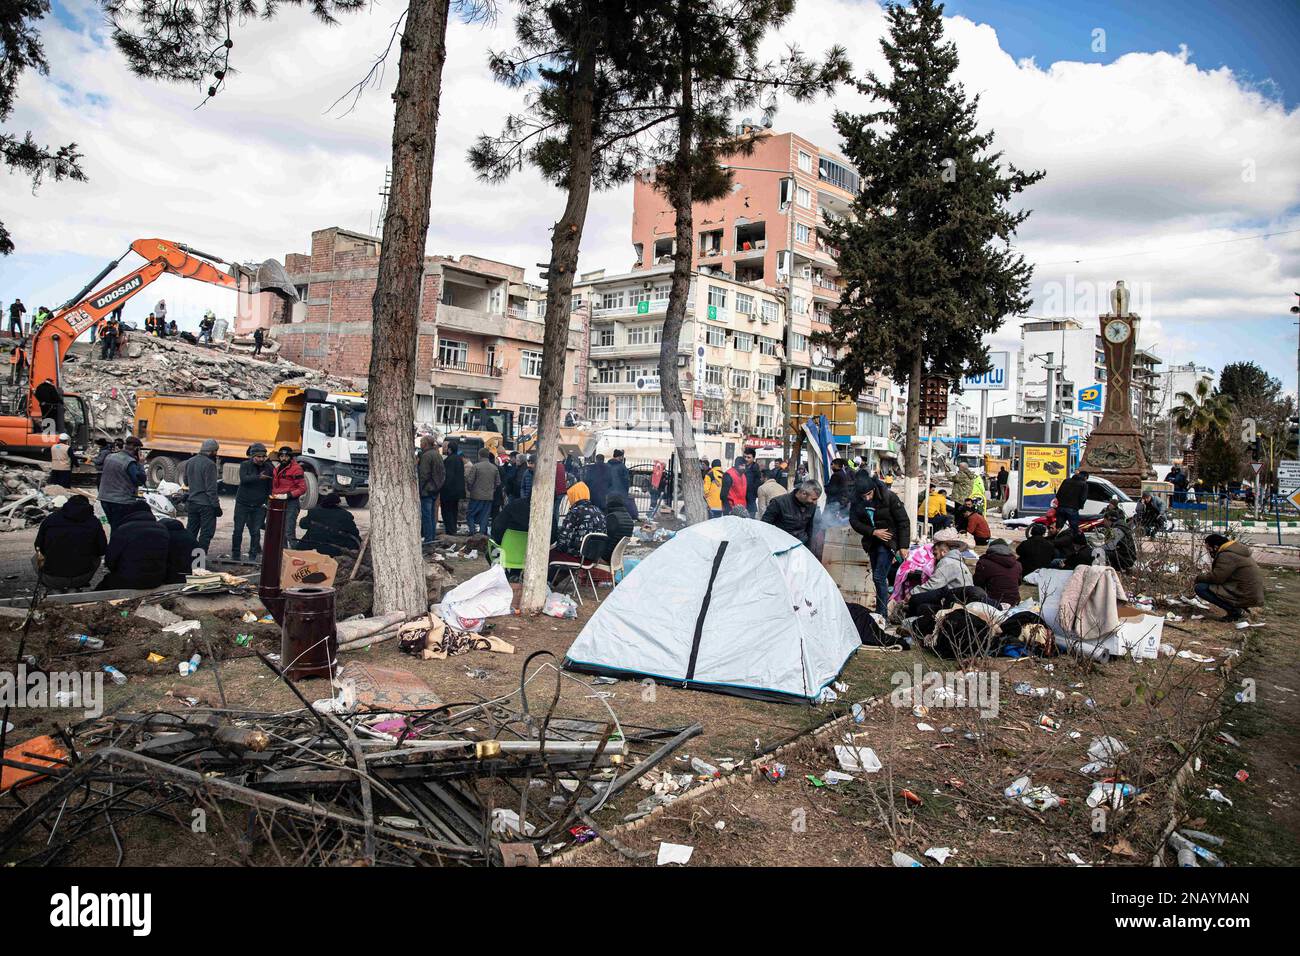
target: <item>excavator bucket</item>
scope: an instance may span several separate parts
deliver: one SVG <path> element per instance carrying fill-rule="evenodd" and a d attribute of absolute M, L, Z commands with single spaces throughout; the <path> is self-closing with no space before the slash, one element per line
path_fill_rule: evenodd
<path fill-rule="evenodd" d="M 256 267 L 249 265 L 235 265 L 231 267 L 231 273 L 240 283 L 241 289 L 251 294 L 263 292 L 272 292 L 291 302 L 300 301 L 297 291 L 284 268 L 278 260 L 268 259 Z"/>

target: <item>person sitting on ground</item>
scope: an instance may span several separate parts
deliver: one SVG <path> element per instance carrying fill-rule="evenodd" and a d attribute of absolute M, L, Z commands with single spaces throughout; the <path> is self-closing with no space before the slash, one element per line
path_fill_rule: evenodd
<path fill-rule="evenodd" d="M 932 546 L 932 553 L 935 563 L 933 572 L 930 577 L 913 588 L 908 599 L 906 616 L 913 617 L 922 613 L 925 609 L 942 604 L 956 593 L 967 593 L 962 590 L 975 588 L 972 574 L 961 557 L 967 543 L 962 537 L 949 540 L 935 540 Z"/>
<path fill-rule="evenodd" d="M 782 529 L 807 546 L 810 542 L 819 499 L 822 492 L 820 484 L 812 480 L 805 480 L 796 484 L 795 491 L 778 496 L 770 500 L 762 516 L 762 521 Z"/>
<path fill-rule="evenodd" d="M 986 545 L 990 540 L 991 536 L 989 526 L 984 515 L 977 510 L 973 510 L 967 517 L 966 524 L 966 533 L 972 536 L 976 545 L 981 546 Z"/>
<path fill-rule="evenodd" d="M 1022 577 L 1022 568 L 1008 542 L 1001 538 L 990 541 L 986 552 L 978 559 L 973 576 L 975 586 L 983 588 L 996 603 L 1014 606 L 1020 603 L 1019 583 Z"/>
<path fill-rule="evenodd" d="M 1028 537 L 1017 547 L 1016 552 L 1021 568 L 1021 579 L 1044 567 L 1050 567 L 1057 554 L 1056 548 L 1053 543 L 1047 536 L 1047 526 L 1040 524 L 1032 524 L 1028 530 Z"/>
<path fill-rule="evenodd" d="M 139 499 L 125 506 L 108 544 L 105 563 L 108 573 L 99 585 L 99 590 L 128 589 L 144 590 L 159 587 L 168 581 L 170 542 L 168 531 L 156 520 L 148 503 Z"/>
<path fill-rule="evenodd" d="M 1067 527 L 1057 534 L 1054 544 L 1058 556 L 1052 562 L 1053 567 L 1071 571 L 1076 567 L 1094 564 L 1094 555 L 1093 550 L 1084 533 Z"/>
<path fill-rule="evenodd" d="M 301 519 L 300 526 L 305 533 L 299 540 L 298 547 L 302 550 L 315 550 L 323 554 L 335 557 L 360 548 L 361 536 L 354 519 L 350 512 L 340 506 L 341 498 L 336 492 L 319 496 L 317 506 L 309 509 Z"/>
<path fill-rule="evenodd" d="M 1195 583 L 1195 595 L 1225 611 L 1224 622 L 1236 622 L 1242 620 L 1248 609 L 1262 606 L 1264 602 L 1264 588 L 1262 572 L 1252 555 L 1251 549 L 1245 543 L 1230 539 L 1220 534 L 1210 534 L 1204 538 L 1204 547 L 1211 560 L 1211 569 L 1197 576 Z"/>
<path fill-rule="evenodd" d="M 179 520 L 172 518 L 161 518 L 158 523 L 168 531 L 169 544 L 166 583 L 184 583 L 189 574 L 203 570 L 205 556 L 202 552 L 197 539 Z"/>
<path fill-rule="evenodd" d="M 33 560 L 47 587 L 63 590 L 84 588 L 89 584 L 107 551 L 108 542 L 103 528 L 86 496 L 78 494 L 69 497 L 65 503 L 42 521 L 35 539 Z"/>
<path fill-rule="evenodd" d="M 619 541 L 633 536 L 635 524 L 624 497 L 616 493 L 612 493 L 608 496 L 605 510 L 607 540 L 603 557 L 605 561 L 609 561 Z"/>
<path fill-rule="evenodd" d="M 606 534 L 608 525 L 605 515 L 592 503 L 590 491 L 585 482 L 579 482 L 567 489 L 566 495 L 569 505 L 569 509 L 558 532 L 550 556 L 550 561 L 580 561 L 582 542 L 588 534 Z"/>
<path fill-rule="evenodd" d="M 968 497 L 964 499 L 958 499 L 958 504 L 955 506 L 953 516 L 953 527 L 959 534 L 963 534 L 967 533 L 967 525 L 971 514 L 975 513 L 974 499 Z"/>

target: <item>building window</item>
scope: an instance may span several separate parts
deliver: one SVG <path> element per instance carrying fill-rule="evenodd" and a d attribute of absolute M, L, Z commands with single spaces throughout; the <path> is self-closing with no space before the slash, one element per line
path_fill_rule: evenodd
<path fill-rule="evenodd" d="M 542 362 L 542 353 L 537 351 L 522 350 L 521 353 L 521 361 L 520 374 L 523 377 L 536 378 L 541 378 Z"/>
<path fill-rule="evenodd" d="M 795 233 L 796 241 L 802 244 L 811 244 L 811 229 L 807 224 L 801 223 L 796 223 L 795 228 Z"/>
<path fill-rule="evenodd" d="M 600 384 L 615 384 L 619 380 L 618 376 L 619 370 L 611 365 L 602 365 L 597 368 L 597 382 Z"/>
<path fill-rule="evenodd" d="M 602 326 L 594 327 L 592 331 L 592 345 L 596 347 L 612 347 L 615 343 L 615 334 L 613 325 Z"/>
<path fill-rule="evenodd" d="M 646 378 L 656 376 L 657 370 L 655 366 L 630 366 L 626 368 L 625 383 L 634 384 L 638 378 Z"/>
<path fill-rule="evenodd" d="M 851 193 L 857 193 L 859 186 L 859 177 L 856 172 L 832 160 L 819 157 L 819 178 Z"/>
<path fill-rule="evenodd" d="M 803 208 L 812 208 L 811 193 L 807 188 L 801 186 L 797 188 L 797 204 Z"/>
<path fill-rule="evenodd" d="M 463 399 L 435 399 L 435 420 L 437 424 L 457 428 L 461 427 L 463 414 L 470 406 L 470 401 Z"/>
<path fill-rule="evenodd" d="M 779 344 L 778 340 L 769 337 L 759 336 L 758 341 L 760 354 L 767 356 L 778 357 L 778 348 Z"/>
<path fill-rule="evenodd" d="M 468 344 L 465 342 L 439 338 L 439 362 L 441 366 L 464 367 L 468 359 Z"/>
<path fill-rule="evenodd" d="M 762 302 L 762 321 L 765 323 L 777 321 L 778 317 L 778 303 L 766 300 Z"/>
<path fill-rule="evenodd" d="M 721 431 L 723 425 L 725 410 L 725 403 L 722 399 L 706 398 L 703 401 L 703 412 L 705 430 Z"/>
<path fill-rule="evenodd" d="M 662 325 L 634 325 L 627 328 L 627 345 L 651 345 L 660 343 L 662 338 Z"/>
<path fill-rule="evenodd" d="M 604 292 L 601 296 L 600 310 L 613 310 L 623 308 L 624 298 L 624 292 L 620 290 L 616 292 Z"/>
<path fill-rule="evenodd" d="M 798 153 L 798 167 L 801 171 L 808 172 L 812 171 L 811 155 L 801 150 Z"/>
<path fill-rule="evenodd" d="M 755 314 L 754 304 L 755 300 L 753 295 L 738 292 L 736 298 L 736 311 L 741 314 Z"/>
<path fill-rule="evenodd" d="M 724 385 L 724 369 L 720 366 L 710 365 L 706 364 L 705 368 L 704 381 L 705 384 L 720 386 Z"/>
<path fill-rule="evenodd" d="M 635 421 L 637 416 L 637 397 L 629 395 L 625 396 L 617 396 L 617 414 L 615 420 L 621 423 L 629 423 Z"/>
<path fill-rule="evenodd" d="M 518 427 L 520 431 L 525 429 L 536 428 L 539 418 L 539 411 L 538 406 L 532 405 L 521 405 L 519 408 L 518 421 Z"/>
<path fill-rule="evenodd" d="M 486 351 L 487 365 L 491 368 L 496 368 L 496 352 L 497 348 L 495 344 L 486 346 Z"/>
<path fill-rule="evenodd" d="M 663 421 L 663 409 L 661 396 L 657 394 L 651 395 L 642 395 L 640 401 L 641 415 L 642 421 L 655 422 Z"/>
<path fill-rule="evenodd" d="M 808 341 L 807 336 L 802 333 L 796 332 L 792 332 L 792 347 L 795 352 L 808 352 Z"/>
<path fill-rule="evenodd" d="M 637 290 L 629 293 L 629 304 L 634 306 L 642 302 L 649 302 L 651 296 L 649 290 Z"/>
<path fill-rule="evenodd" d="M 653 291 L 653 299 L 657 302 L 668 300 L 671 288 L 671 283 L 655 284 Z"/>
<path fill-rule="evenodd" d="M 732 369 L 732 375 L 731 388 L 739 390 L 744 390 L 750 388 L 750 374 L 749 370 Z"/>
<path fill-rule="evenodd" d="M 775 385 L 775 378 L 774 374 L 762 373 L 757 373 L 757 389 L 760 394 L 773 392 Z"/>
<path fill-rule="evenodd" d="M 775 411 L 774 407 L 760 404 L 756 406 L 755 424 L 758 429 L 768 429 L 772 427 L 774 423 Z"/>
<path fill-rule="evenodd" d="M 603 421 L 608 420 L 609 414 L 609 396 L 602 394 L 600 395 L 592 395 L 588 401 L 588 417 L 595 421 Z"/>
<path fill-rule="evenodd" d="M 720 309 L 726 308 L 727 289 L 710 285 L 708 293 L 708 305 Z"/>
<path fill-rule="evenodd" d="M 807 311 L 807 300 L 801 296 L 794 296 L 792 299 L 792 310 L 795 315 L 804 315 Z"/>
<path fill-rule="evenodd" d="M 745 352 L 752 352 L 754 339 L 753 335 L 749 333 L 735 332 L 733 335 L 733 340 L 732 345 L 735 350 Z"/>
<path fill-rule="evenodd" d="M 717 347 L 725 347 L 726 343 L 726 332 L 724 328 L 719 326 L 706 326 L 705 331 L 705 339 L 707 345 Z"/>

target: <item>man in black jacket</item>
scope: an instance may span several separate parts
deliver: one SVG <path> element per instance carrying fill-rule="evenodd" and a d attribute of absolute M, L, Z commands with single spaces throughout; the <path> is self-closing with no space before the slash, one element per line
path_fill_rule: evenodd
<path fill-rule="evenodd" d="M 587 484 L 590 494 L 590 499 L 597 508 L 603 509 L 611 488 L 612 478 L 610 467 L 606 462 L 603 454 L 597 454 L 594 461 L 585 468 L 583 480 Z"/>
<path fill-rule="evenodd" d="M 793 536 L 806 546 L 810 541 L 818 503 L 823 488 L 815 481 L 807 480 L 799 484 L 795 491 L 772 499 L 762 517 L 762 521 L 780 528 Z"/>
<path fill-rule="evenodd" d="M 604 556 L 604 560 L 608 561 L 619 541 L 624 538 L 631 538 L 634 533 L 635 524 L 624 497 L 616 493 L 611 493 L 607 500 L 605 511 L 607 531 Z"/>
<path fill-rule="evenodd" d="M 360 532 L 350 512 L 340 507 L 341 499 L 338 494 L 332 493 L 320 497 L 317 507 L 309 509 L 301 521 L 301 526 L 305 532 L 299 542 L 301 550 L 316 550 L 323 554 L 337 557 L 345 552 L 357 550 L 360 545 Z"/>
<path fill-rule="evenodd" d="M 871 562 L 873 583 L 876 591 L 876 612 L 884 615 L 888 614 L 889 586 L 889 574 L 896 552 L 906 552 L 909 546 L 911 529 L 904 506 L 895 494 L 880 480 L 869 476 L 861 476 L 854 484 L 854 499 L 849 513 L 851 527 L 862 536 L 862 545 Z"/>
<path fill-rule="evenodd" d="M 746 508 L 751 518 L 757 518 L 757 495 L 759 487 L 763 482 L 762 472 L 757 462 L 755 453 L 753 449 L 745 449 L 744 458 L 746 462 Z"/>
<path fill-rule="evenodd" d="M 179 520 L 172 518 L 159 519 L 159 524 L 167 530 L 169 542 L 166 583 L 183 583 L 189 574 L 199 570 L 198 559 L 202 558 L 202 551 L 195 536 L 191 534 Z"/>
<path fill-rule="evenodd" d="M 1047 526 L 1043 524 L 1032 524 L 1028 531 L 1028 536 L 1016 549 L 1022 572 L 1022 579 L 1040 568 L 1049 567 L 1057 555 L 1056 547 L 1047 535 Z"/>
<path fill-rule="evenodd" d="M 109 543 L 105 563 L 108 573 L 98 587 L 103 590 L 116 589 L 151 589 L 166 583 L 168 577 L 170 542 L 168 531 L 155 518 L 148 504 L 142 500 L 126 506 Z"/>
<path fill-rule="evenodd" d="M 248 459 L 241 463 L 239 469 L 239 483 L 234 505 L 231 561 L 240 562 L 243 531 L 247 527 L 250 544 L 248 553 L 250 562 L 257 562 L 260 556 L 260 532 L 266 516 L 266 503 L 269 497 L 273 475 L 272 469 L 267 460 L 267 448 L 261 443 L 254 443 L 248 447 Z"/>
<path fill-rule="evenodd" d="M 826 485 L 827 507 L 845 511 L 851 507 L 853 487 L 852 477 L 847 468 L 847 460 L 837 457 L 831 461 L 831 474 Z"/>
<path fill-rule="evenodd" d="M 183 477 L 188 492 L 186 500 L 187 512 L 187 528 L 197 538 L 202 549 L 207 553 L 216 529 L 216 524 L 220 511 L 218 492 L 219 470 L 217 463 L 219 444 L 215 439 L 208 438 L 202 442 L 199 453 L 186 461 L 183 471 Z"/>
<path fill-rule="evenodd" d="M 438 493 L 445 530 L 448 535 L 457 535 L 460 502 L 466 497 L 465 462 L 459 451 L 459 443 L 454 439 L 449 439 L 446 443 L 446 455 L 443 462 L 444 474 L 444 481 Z"/>
<path fill-rule="evenodd" d="M 43 520 L 36 535 L 33 562 L 40 571 L 47 587 L 58 589 L 84 588 L 98 569 L 107 549 L 107 541 L 103 528 L 85 495 L 73 495 L 56 511 Z"/>
<path fill-rule="evenodd" d="M 1077 530 L 1080 522 L 1080 511 L 1085 505 L 1088 495 L 1088 471 L 1079 470 L 1064 481 L 1056 491 L 1058 523 L 1063 519 L 1068 523 L 1071 530 Z"/>
<path fill-rule="evenodd" d="M 432 436 L 426 435 L 421 437 L 417 466 L 421 515 L 421 529 L 422 543 L 427 544 L 433 542 L 437 535 L 437 521 L 436 504 L 446 479 L 446 473 L 443 459 Z"/>

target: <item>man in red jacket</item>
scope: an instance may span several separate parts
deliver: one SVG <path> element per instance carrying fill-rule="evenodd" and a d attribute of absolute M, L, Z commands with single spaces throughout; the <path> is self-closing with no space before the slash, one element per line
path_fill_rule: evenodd
<path fill-rule="evenodd" d="M 296 545 L 297 522 L 300 509 L 300 498 L 308 491 L 302 466 L 294 459 L 292 449 L 283 445 L 277 452 L 277 463 L 274 470 L 271 491 L 272 497 L 280 497 L 288 499 L 285 514 L 285 545 L 292 548 Z"/>

